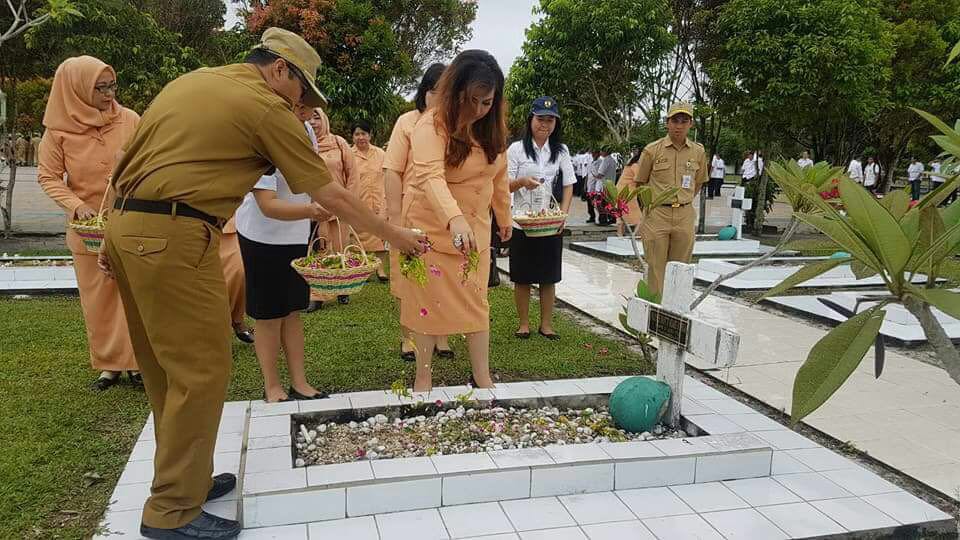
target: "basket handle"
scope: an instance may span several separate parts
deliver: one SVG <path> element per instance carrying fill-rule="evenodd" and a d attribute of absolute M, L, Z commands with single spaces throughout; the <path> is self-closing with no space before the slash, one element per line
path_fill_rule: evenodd
<path fill-rule="evenodd" d="M 318 221 L 310 235 L 308 242 L 308 247 L 307 256 L 309 257 L 313 255 L 315 251 L 314 246 L 317 242 L 322 242 L 319 252 L 323 252 L 327 251 L 329 247 L 329 243 L 327 238 L 319 234 L 319 231 L 321 223 Z"/>

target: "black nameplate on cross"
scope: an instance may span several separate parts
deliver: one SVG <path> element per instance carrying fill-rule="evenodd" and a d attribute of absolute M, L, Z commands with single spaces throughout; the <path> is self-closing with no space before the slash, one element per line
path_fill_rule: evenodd
<path fill-rule="evenodd" d="M 741 199 L 732 199 L 731 202 L 731 208 L 736 209 L 742 209 L 743 204 L 743 200 Z"/>
<path fill-rule="evenodd" d="M 688 347 L 690 330 L 690 321 L 685 317 L 666 311 L 659 307 L 651 306 L 650 311 L 648 327 L 648 333 L 657 337 L 675 344 L 685 349 Z"/>

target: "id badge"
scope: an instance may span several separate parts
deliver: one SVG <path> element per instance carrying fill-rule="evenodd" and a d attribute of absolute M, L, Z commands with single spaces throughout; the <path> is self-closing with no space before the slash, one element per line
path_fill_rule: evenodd
<path fill-rule="evenodd" d="M 692 186 L 692 176 L 690 175 L 683 175 L 682 178 L 682 183 L 681 187 L 684 189 L 690 189 Z"/>

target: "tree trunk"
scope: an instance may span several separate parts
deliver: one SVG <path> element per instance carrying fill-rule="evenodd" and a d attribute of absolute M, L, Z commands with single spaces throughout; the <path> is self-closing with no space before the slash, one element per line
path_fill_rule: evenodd
<path fill-rule="evenodd" d="M 13 191 L 16 179 L 17 166 L 16 159 L 16 152 L 13 144 L 4 144 L 4 152 L 9 169 L 8 177 L 8 181 L 4 189 L 5 201 L 4 199 L 2 210 L 4 225 L 4 238 L 10 238 L 12 230 L 12 209 Z"/>
<path fill-rule="evenodd" d="M 909 295 L 902 302 L 908 311 L 917 318 L 937 358 L 950 376 L 956 383 L 960 385 L 960 353 L 932 312 L 929 304 Z"/>
<path fill-rule="evenodd" d="M 762 238 L 766 209 L 766 193 L 768 186 L 768 174 L 766 174 L 766 163 L 764 163 L 764 170 L 759 176 L 757 190 L 755 197 L 755 211 L 753 229 L 754 227 L 754 233 L 758 238 Z"/>

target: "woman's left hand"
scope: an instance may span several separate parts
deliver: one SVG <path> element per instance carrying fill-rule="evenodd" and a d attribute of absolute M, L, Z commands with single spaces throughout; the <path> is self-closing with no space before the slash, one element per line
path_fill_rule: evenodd
<path fill-rule="evenodd" d="M 498 227 L 498 236 L 500 237 L 501 241 L 505 242 L 509 241 L 512 236 L 512 224 L 507 226 L 502 226 Z"/>

